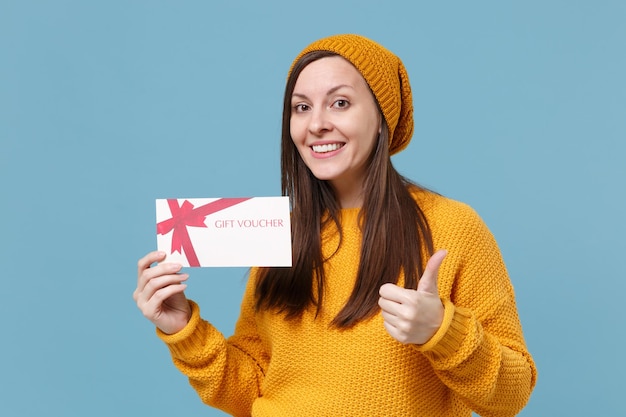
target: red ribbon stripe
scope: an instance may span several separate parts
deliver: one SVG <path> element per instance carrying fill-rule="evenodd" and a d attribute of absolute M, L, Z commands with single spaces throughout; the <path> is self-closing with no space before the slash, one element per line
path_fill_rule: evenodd
<path fill-rule="evenodd" d="M 167 200 L 172 216 L 170 219 L 157 223 L 157 233 L 162 236 L 173 230 L 171 253 L 178 252 L 182 255 L 183 250 L 191 267 L 199 267 L 200 265 L 186 226 L 206 228 L 205 220 L 206 216 L 225 209 L 250 199 L 251 198 L 223 198 L 195 208 L 192 203 L 186 200 L 179 206 L 177 199 L 169 199 Z"/>

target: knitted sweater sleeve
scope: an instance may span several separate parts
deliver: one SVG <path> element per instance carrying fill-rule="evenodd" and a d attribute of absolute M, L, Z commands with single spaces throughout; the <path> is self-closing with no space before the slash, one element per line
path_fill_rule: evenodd
<path fill-rule="evenodd" d="M 223 410 L 234 416 L 249 416 L 253 401 L 261 395 L 261 386 L 269 359 L 264 349 L 260 338 L 256 331 L 252 300 L 253 287 L 250 279 L 242 303 L 241 312 L 233 336 L 226 338 L 212 325 L 201 318 L 198 305 L 191 300 L 192 315 L 188 325 L 178 333 L 171 335 L 164 334 L 157 329 L 157 334 L 168 346 L 175 366 L 188 377 L 190 383 L 204 403 Z"/>
<path fill-rule="evenodd" d="M 442 238 L 435 237 L 436 247 L 448 249 L 448 255 L 439 271 L 439 292 L 445 307 L 444 320 L 438 332 L 425 344 L 417 347 L 430 361 L 439 378 L 467 405 L 483 417 L 503 417 L 516 415 L 527 403 L 536 380 L 536 370 L 535 365 L 526 347 L 517 311 L 513 288 L 495 239 L 484 223 L 472 209 L 458 202 L 449 217 L 455 220 L 443 222 Z"/>

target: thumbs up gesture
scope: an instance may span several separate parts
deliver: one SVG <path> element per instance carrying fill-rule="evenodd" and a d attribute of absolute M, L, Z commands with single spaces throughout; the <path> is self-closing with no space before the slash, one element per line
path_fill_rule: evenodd
<path fill-rule="evenodd" d="M 444 314 L 444 307 L 438 295 L 437 277 L 440 266 L 447 254 L 446 250 L 439 250 L 428 261 L 424 272 L 418 283 L 417 290 L 407 289 L 391 283 L 383 284 L 379 291 L 379 305 L 381 309 L 385 328 L 390 335 L 399 342 L 406 344 L 424 344 L 434 335 L 441 325 Z"/>

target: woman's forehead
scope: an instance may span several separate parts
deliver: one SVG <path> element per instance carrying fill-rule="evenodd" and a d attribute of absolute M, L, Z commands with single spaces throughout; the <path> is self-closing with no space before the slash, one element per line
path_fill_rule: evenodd
<path fill-rule="evenodd" d="M 303 68 L 297 79 L 295 84 L 294 93 L 298 90 L 305 90 L 311 88 L 334 88 L 339 85 L 343 85 L 357 89 L 368 86 L 366 81 L 355 67 L 347 60 L 339 56 L 333 56 L 331 57 L 324 57 L 312 62 Z"/>

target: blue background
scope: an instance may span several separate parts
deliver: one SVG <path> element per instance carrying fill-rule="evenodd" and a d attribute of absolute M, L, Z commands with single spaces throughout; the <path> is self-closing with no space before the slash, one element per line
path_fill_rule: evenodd
<path fill-rule="evenodd" d="M 364 1 L 267 2 L 217 1 L 0 1 L 0 120 L 1 254 L 0 416 L 223 415 L 201 404 L 132 300 L 138 258 L 155 247 L 154 198 L 279 195 L 279 138 L 282 92 L 287 69 L 298 52 L 312 40 L 335 33 L 357 32 L 377 40 L 400 56 L 408 68 L 414 92 L 416 128 L 413 143 L 393 160 L 401 173 L 448 196 L 471 204 L 483 217 L 498 239 L 513 281 L 527 341 L 539 368 L 539 381 L 523 416 L 625 416 L 624 388 L 626 328 L 623 305 L 626 221 L 626 3 L 620 1 L 432 2 Z M 188 296 L 200 302 L 205 316 L 227 335 L 232 332 L 245 280 L 245 268 L 192 269 Z"/>

